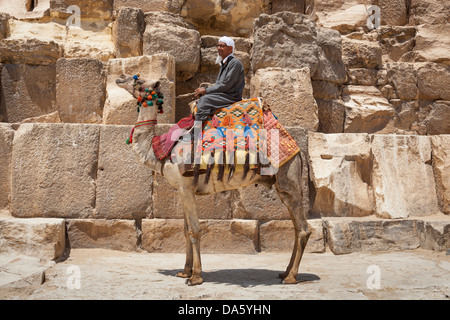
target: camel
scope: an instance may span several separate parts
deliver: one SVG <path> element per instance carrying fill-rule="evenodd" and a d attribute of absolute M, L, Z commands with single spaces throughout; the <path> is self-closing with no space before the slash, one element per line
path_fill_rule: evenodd
<path fill-rule="evenodd" d="M 158 106 L 161 110 L 161 101 L 157 98 L 162 96 L 159 91 L 160 87 L 160 81 L 150 80 L 141 80 L 138 76 L 122 75 L 116 80 L 116 84 L 130 93 L 133 97 L 142 101 L 140 97 L 148 95 L 148 91 L 155 94 L 147 100 L 159 101 L 159 106 L 155 103 L 147 103 L 148 107 L 140 107 L 137 123 L 132 134 L 132 149 L 140 162 L 164 177 L 173 188 L 177 190 L 184 209 L 184 232 L 186 240 L 186 259 L 184 269 L 177 273 L 177 277 L 186 278 L 187 285 L 198 285 L 203 283 L 200 249 L 200 228 L 196 205 L 196 195 L 204 195 L 242 188 L 250 185 L 261 184 L 269 188 L 274 185 L 281 200 L 287 207 L 294 226 L 295 234 L 294 248 L 288 265 L 285 272 L 278 274 L 284 284 L 297 284 L 298 269 L 310 234 L 305 214 L 308 210 L 303 199 L 307 187 L 303 181 L 302 176 L 307 173 L 304 153 L 300 152 L 285 164 L 273 175 L 265 175 L 257 174 L 244 176 L 243 172 L 236 172 L 230 180 L 225 179 L 220 182 L 217 178 L 217 173 L 213 173 L 208 181 L 201 179 L 194 185 L 193 181 L 194 177 L 183 176 L 178 165 L 173 163 L 169 160 L 161 161 L 156 158 L 152 146 L 152 140 L 155 135 L 155 127 L 157 122 Z"/>

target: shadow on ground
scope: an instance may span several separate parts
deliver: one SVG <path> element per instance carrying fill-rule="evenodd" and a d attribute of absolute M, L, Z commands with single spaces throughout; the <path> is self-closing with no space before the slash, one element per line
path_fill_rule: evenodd
<path fill-rule="evenodd" d="M 214 283 L 236 285 L 243 287 L 252 287 L 260 285 L 268 286 L 273 285 L 281 285 L 281 279 L 278 277 L 279 271 L 264 269 L 256 269 L 228 269 L 202 272 L 202 275 L 205 282 Z M 314 274 L 308 273 L 300 273 L 296 276 L 299 283 L 316 281 L 320 280 L 320 277 Z M 179 269 L 161 269 L 157 271 L 164 276 L 176 276 L 177 272 L 182 271 Z"/>

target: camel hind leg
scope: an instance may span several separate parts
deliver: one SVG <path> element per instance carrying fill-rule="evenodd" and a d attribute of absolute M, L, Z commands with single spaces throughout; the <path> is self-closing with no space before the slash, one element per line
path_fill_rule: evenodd
<path fill-rule="evenodd" d="M 307 197 L 307 190 L 303 175 L 307 172 L 305 160 L 300 153 L 279 169 L 277 176 L 275 186 L 280 198 L 287 207 L 294 226 L 295 234 L 295 239 L 294 246 L 290 261 L 284 273 L 279 274 L 285 284 L 297 283 L 296 279 L 300 263 L 308 240 L 311 233 L 308 228 L 305 212 L 303 197 Z"/>

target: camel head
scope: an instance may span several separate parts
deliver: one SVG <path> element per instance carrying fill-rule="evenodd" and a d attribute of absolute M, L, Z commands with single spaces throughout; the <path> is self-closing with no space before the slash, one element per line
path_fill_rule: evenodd
<path fill-rule="evenodd" d="M 150 113 L 155 115 L 156 117 L 156 112 L 163 113 L 163 101 L 164 97 L 160 90 L 160 80 L 147 80 L 141 79 L 139 75 L 127 75 L 123 74 L 115 80 L 116 84 L 127 91 L 136 99 L 137 99 L 138 111 L 143 107 L 149 110 Z"/>
<path fill-rule="evenodd" d="M 141 79 L 139 75 L 129 75 L 123 74 L 115 80 L 116 84 L 127 91 L 137 99 L 144 94 L 146 89 L 153 91 L 158 91 L 160 86 L 160 80 L 147 80 Z"/>

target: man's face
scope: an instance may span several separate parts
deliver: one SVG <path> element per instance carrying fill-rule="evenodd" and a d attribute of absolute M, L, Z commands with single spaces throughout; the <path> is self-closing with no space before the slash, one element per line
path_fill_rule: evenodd
<path fill-rule="evenodd" d="M 224 42 L 218 42 L 217 48 L 218 50 L 219 55 L 224 59 L 230 54 L 232 53 L 233 48 L 231 46 L 227 46 Z"/>

